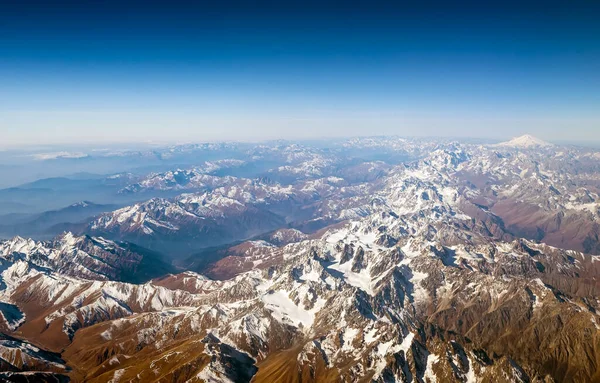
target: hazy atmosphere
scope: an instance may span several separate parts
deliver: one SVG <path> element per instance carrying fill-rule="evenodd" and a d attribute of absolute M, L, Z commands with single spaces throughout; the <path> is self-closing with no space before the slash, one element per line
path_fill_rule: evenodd
<path fill-rule="evenodd" d="M 597 138 L 590 133 L 599 129 L 600 115 L 600 4 L 590 1 L 529 3 L 499 2 L 450 5 L 440 1 L 419 5 L 400 2 L 286 3 L 179 3 L 167 9 L 156 2 L 53 2 L 3 2 L 0 6 L 0 127 L 3 134 L 1 147 L 36 144 L 156 141 L 160 142 L 268 139 L 369 135 L 472 137 L 503 139 L 527 132 L 549 140 L 588 142 Z"/>

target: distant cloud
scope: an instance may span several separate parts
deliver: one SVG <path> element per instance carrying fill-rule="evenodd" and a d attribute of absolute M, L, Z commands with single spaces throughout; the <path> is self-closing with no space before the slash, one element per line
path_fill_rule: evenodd
<path fill-rule="evenodd" d="M 38 153 L 31 155 L 34 159 L 39 160 L 53 160 L 63 158 L 68 158 L 72 159 L 79 158 L 83 158 L 88 156 L 87 154 L 80 152 L 70 152 L 62 151 L 60 152 Z"/>

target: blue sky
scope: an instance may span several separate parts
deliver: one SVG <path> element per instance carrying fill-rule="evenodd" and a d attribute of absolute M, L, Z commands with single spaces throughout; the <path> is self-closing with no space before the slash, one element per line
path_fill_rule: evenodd
<path fill-rule="evenodd" d="M 185 141 L 239 139 L 295 138 L 382 134 L 504 138 L 528 132 L 550 140 L 600 141 L 600 12 L 600 6 L 594 1 L 543 3 L 476 3 L 447 6 L 445 2 L 425 2 L 421 5 L 398 2 L 346 2 L 260 3 L 240 2 L 216 3 L 91 2 L 66 2 L 50 5 L 26 1 L 0 7 L 0 127 L 6 144 L 147 141 Z"/>

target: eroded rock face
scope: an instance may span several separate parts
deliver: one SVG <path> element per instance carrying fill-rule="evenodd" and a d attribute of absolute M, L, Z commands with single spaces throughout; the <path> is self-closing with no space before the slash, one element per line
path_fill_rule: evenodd
<path fill-rule="evenodd" d="M 394 167 L 377 179 L 379 186 L 353 202 L 362 212 L 310 235 L 289 228 L 229 247 L 225 256 L 205 268 L 215 279 L 188 271 L 134 284 L 77 274 L 60 262 L 39 263 L 45 258 L 22 255 L 36 252 L 10 251 L 2 260 L 0 300 L 2 330 L 21 342 L 29 339 L 30 345 L 5 346 L 0 356 L 16 374 L 28 369 L 53 376 L 66 375 L 74 381 L 106 382 L 110 381 L 324 382 L 409 381 L 418 382 L 590 382 L 600 380 L 600 316 L 600 257 L 588 253 L 556 247 L 521 237 L 493 207 L 501 201 L 529 198 L 527 187 L 486 186 L 491 176 L 539 180 L 541 199 L 554 196 L 542 209 L 546 215 L 568 202 L 589 204 L 598 196 L 552 183 L 553 190 L 545 183 L 565 176 L 552 166 L 534 168 L 536 176 L 523 173 L 521 155 L 512 149 L 459 148 L 450 146 L 436 151 L 415 165 Z M 92 255 L 93 243 L 69 247 Z M 33 344 L 40 350 L 29 354 L 21 351 Z M 49 247 L 62 248 L 65 239 L 59 239 Z M 103 259 L 110 263 L 119 258 L 107 254 Z M 594 220 L 594 215 L 585 213 L 584 220 Z M 569 213 L 560 217 L 560 229 Z M 22 364 L 23 355 L 34 359 Z"/>

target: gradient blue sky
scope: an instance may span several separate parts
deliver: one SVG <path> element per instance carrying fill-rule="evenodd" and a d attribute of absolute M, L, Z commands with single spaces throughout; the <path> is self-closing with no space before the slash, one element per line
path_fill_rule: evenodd
<path fill-rule="evenodd" d="M 541 2 L 478 2 L 449 6 L 447 2 L 319 2 L 287 3 L 247 2 L 116 2 L 110 1 L 52 3 L 22 1 L 0 5 L 0 129 L 4 146 L 25 144 L 93 142 L 238 140 L 384 134 L 499 138 L 529 133 L 551 140 L 600 141 L 600 5 L 599 1 Z"/>

